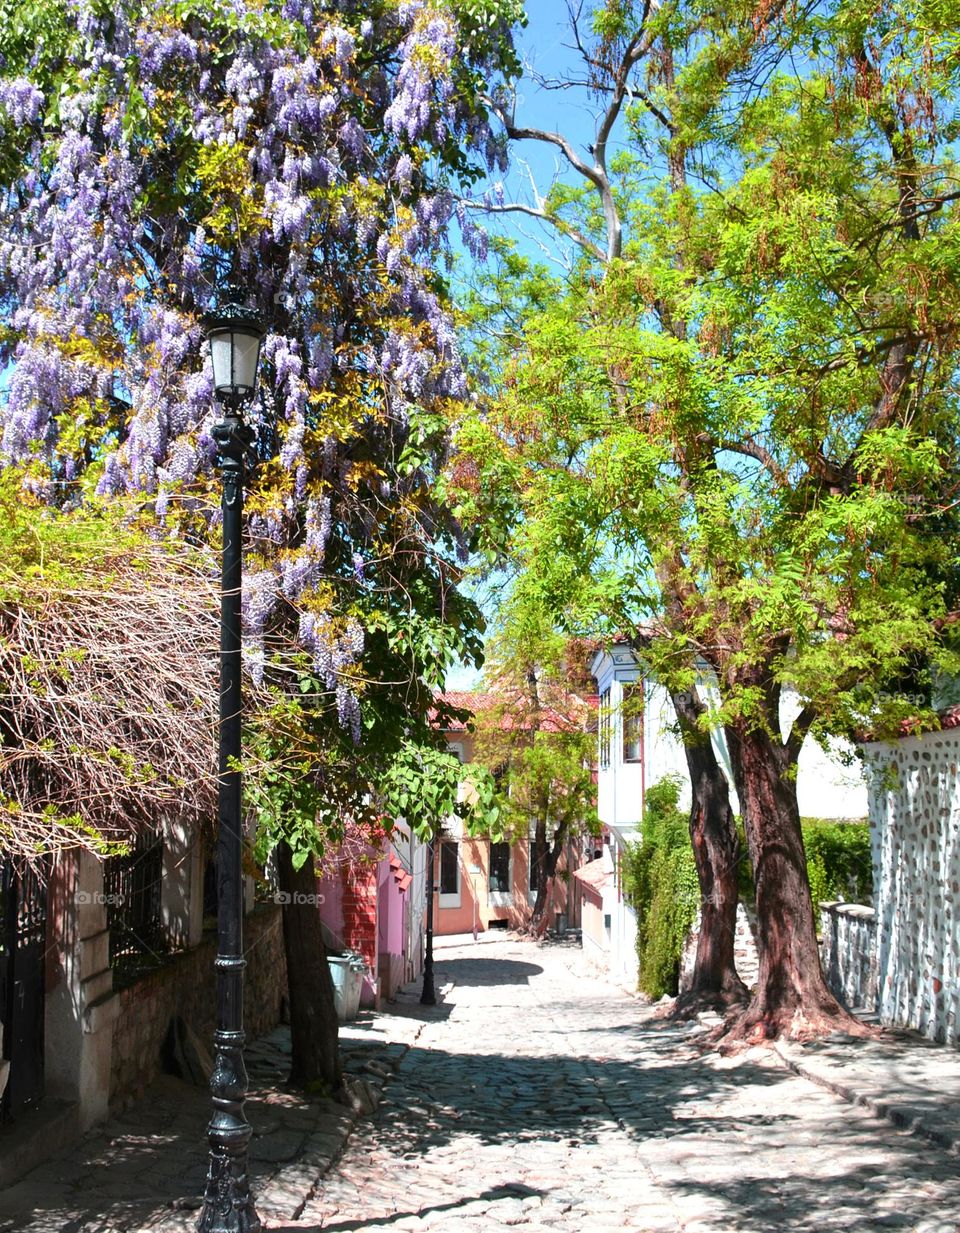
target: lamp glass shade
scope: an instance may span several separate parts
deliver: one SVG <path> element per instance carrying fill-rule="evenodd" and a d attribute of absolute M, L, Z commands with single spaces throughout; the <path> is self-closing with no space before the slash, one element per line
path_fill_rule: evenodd
<path fill-rule="evenodd" d="M 250 397 L 255 391 L 261 339 L 259 330 L 234 323 L 226 327 L 210 331 L 210 342 L 215 392 L 219 398 L 243 400 Z"/>

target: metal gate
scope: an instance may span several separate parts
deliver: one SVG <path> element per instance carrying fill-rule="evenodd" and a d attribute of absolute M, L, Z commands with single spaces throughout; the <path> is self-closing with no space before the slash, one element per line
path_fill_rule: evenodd
<path fill-rule="evenodd" d="M 43 1095 L 44 960 L 46 937 L 46 881 L 33 871 L 16 872 L 10 864 L 0 864 L 0 1019 L 3 1025 L 3 1057 L 10 1062 L 9 1078 L 0 1106 L 0 1116 L 9 1120 L 38 1103 Z"/>

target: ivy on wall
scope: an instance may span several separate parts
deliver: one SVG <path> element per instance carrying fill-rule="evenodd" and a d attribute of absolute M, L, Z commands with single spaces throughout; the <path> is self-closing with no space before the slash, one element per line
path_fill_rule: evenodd
<path fill-rule="evenodd" d="M 653 998 L 676 993 L 680 958 L 684 939 L 692 924 L 699 904 L 699 890 L 686 813 L 678 808 L 682 780 L 677 777 L 666 777 L 646 791 L 642 842 L 629 845 L 623 857 L 622 874 L 624 893 L 637 915 L 637 951 L 639 962 L 639 989 Z"/>

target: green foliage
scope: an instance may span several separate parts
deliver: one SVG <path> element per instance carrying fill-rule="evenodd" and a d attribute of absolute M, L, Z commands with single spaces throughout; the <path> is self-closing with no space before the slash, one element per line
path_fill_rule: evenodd
<path fill-rule="evenodd" d="M 8 467 L 0 471 L 0 603 L 31 606 L 44 604 L 50 591 L 106 589 L 110 582 L 111 562 L 122 562 L 125 570 L 131 565 L 142 569 L 145 577 L 156 568 L 156 560 L 149 557 L 157 548 L 118 504 L 94 502 L 69 513 L 32 501 L 24 488 L 25 470 Z"/>
<path fill-rule="evenodd" d="M 295 869 L 302 867 L 310 855 L 322 860 L 324 853 L 344 840 L 348 821 L 361 828 L 374 846 L 388 836 L 395 823 L 402 821 L 426 841 L 437 833 L 444 820 L 454 814 L 470 826 L 487 832 L 498 825 L 500 814 L 492 778 L 481 766 L 466 768 L 443 746 L 437 733 L 396 706 L 368 711 L 366 738 L 355 746 L 349 734 L 329 723 L 312 693 L 316 683 L 308 674 L 302 676 L 307 691 L 289 694 L 278 688 L 269 690 L 270 703 L 252 708 L 244 733 L 245 798 L 257 821 L 254 854 L 262 865 L 281 840 L 289 845 Z"/>
<path fill-rule="evenodd" d="M 956 325 L 960 318 L 960 232 L 952 193 L 958 126 L 954 53 L 940 16 L 900 3 L 888 13 L 837 0 L 811 18 L 790 12 L 759 18 L 754 6 L 669 5 L 648 27 L 641 5 L 605 0 L 585 9 L 580 31 L 594 30 L 589 70 L 607 87 L 594 95 L 601 111 L 609 103 L 624 47 L 650 41 L 650 60 L 634 65 L 646 102 L 620 115 L 625 141 L 608 174 L 623 233 L 622 256 L 606 261 L 608 233 L 593 182 L 574 175 L 551 194 L 557 232 L 584 238 L 569 278 L 556 278 L 504 259 L 485 289 L 503 300 L 497 331 L 489 305 L 482 318 L 483 334 L 500 342 L 495 403 L 477 408 L 482 427 L 462 434 L 474 450 L 473 493 L 509 466 L 514 495 L 510 549 L 560 623 L 591 638 L 627 633 L 653 618 L 661 629 L 649 656 L 659 679 L 681 685 L 696 650 L 716 671 L 723 696 L 711 719 L 778 730 L 779 691 L 789 685 L 810 701 L 814 734 L 893 730 L 913 706 L 884 688 L 914 663 L 949 663 L 947 612 L 958 604 L 956 538 L 943 521 L 957 484 L 958 407 Z M 740 86 L 763 61 L 748 103 Z"/>
<path fill-rule="evenodd" d="M 653 999 L 677 993 L 680 961 L 684 940 L 694 920 L 699 903 L 699 887 L 686 814 L 677 807 L 682 782 L 676 777 L 667 777 L 647 789 L 641 841 L 628 846 L 623 858 L 622 873 L 624 891 L 638 918 L 637 947 L 640 989 Z"/>
<path fill-rule="evenodd" d="M 802 820 L 802 831 L 812 898 L 816 913 L 821 903 L 839 900 L 858 903 L 870 903 L 873 892 L 873 880 L 869 824 L 865 822 L 840 822 L 811 818 Z"/>
<path fill-rule="evenodd" d="M 495 799 L 500 810 L 496 827 L 490 832 L 494 838 L 527 838 L 532 824 L 550 848 L 577 833 L 598 831 L 593 773 L 595 738 L 584 698 L 591 688 L 586 676 L 584 647 L 557 632 L 535 597 L 519 586 L 503 604 L 500 615 L 501 624 L 488 645 L 484 682 L 497 704 L 484 708 L 475 718 L 477 761 L 500 780 Z"/>
<path fill-rule="evenodd" d="M 629 845 L 623 856 L 622 873 L 624 892 L 637 916 L 637 944 L 640 989 L 654 999 L 677 993 L 682 946 L 699 908 L 699 887 L 689 835 L 687 815 L 677 807 L 682 783 L 677 777 L 668 777 L 648 787 L 641 842 Z M 872 872 L 869 829 L 867 822 L 839 822 L 822 819 L 802 819 L 802 830 L 815 913 L 820 903 L 840 899 L 850 902 L 869 902 L 872 895 Z M 749 863 L 741 862 L 741 897 L 748 903 L 753 899 L 753 886 Z M 741 850 L 747 850 L 741 826 Z"/>
<path fill-rule="evenodd" d="M 500 824 L 500 810 L 493 778 L 486 769 L 479 765 L 464 766 L 456 755 L 440 747 L 406 741 L 388 769 L 383 785 L 383 797 L 390 816 L 403 819 L 425 841 L 437 835 L 443 822 L 450 816 L 459 817 L 472 831 L 494 833 Z"/>
<path fill-rule="evenodd" d="M 869 824 L 865 821 L 837 821 L 829 819 L 805 818 L 800 822 L 816 922 L 819 922 L 818 908 L 821 903 L 839 900 L 847 902 L 870 903 L 873 893 L 873 877 Z M 752 872 L 747 860 L 740 864 L 739 888 L 741 900 L 748 905 L 754 902 L 755 892 Z M 737 820 L 741 850 L 747 851 L 742 821 Z"/>

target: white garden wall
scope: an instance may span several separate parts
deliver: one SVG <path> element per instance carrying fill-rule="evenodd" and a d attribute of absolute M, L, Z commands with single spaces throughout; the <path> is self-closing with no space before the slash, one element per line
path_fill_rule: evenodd
<path fill-rule="evenodd" d="M 878 973 L 878 1006 L 882 1022 L 915 1028 L 930 1038 L 960 1045 L 960 776 L 960 713 L 953 711 L 944 716 L 944 730 L 884 743 L 870 743 L 864 747 L 869 783 L 869 810 L 873 845 Z"/>

